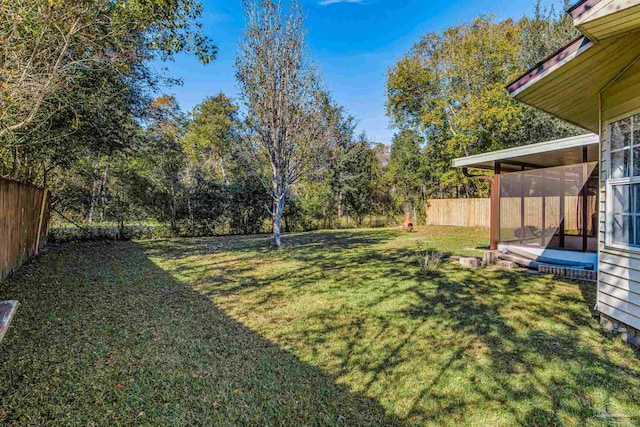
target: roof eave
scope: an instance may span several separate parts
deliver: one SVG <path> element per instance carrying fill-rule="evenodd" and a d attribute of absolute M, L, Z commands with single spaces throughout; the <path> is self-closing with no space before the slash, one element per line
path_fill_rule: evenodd
<path fill-rule="evenodd" d="M 574 21 L 578 19 L 591 10 L 597 4 L 603 0 L 582 0 L 571 6 L 566 12 L 571 16 Z"/>
<path fill-rule="evenodd" d="M 513 98 L 517 98 L 519 94 L 546 76 L 570 61 L 579 54 L 590 48 L 594 44 L 585 36 L 579 36 L 568 44 L 540 62 L 515 80 L 506 87 L 509 93 Z"/>
<path fill-rule="evenodd" d="M 453 160 L 451 165 L 455 168 L 492 169 L 488 164 L 492 164 L 496 162 L 502 162 L 507 163 L 512 160 L 526 156 L 555 152 L 559 152 L 578 147 L 582 147 L 599 144 L 599 137 L 595 134 L 585 134 L 577 136 L 547 141 L 539 143 L 516 147 L 459 158 Z"/>

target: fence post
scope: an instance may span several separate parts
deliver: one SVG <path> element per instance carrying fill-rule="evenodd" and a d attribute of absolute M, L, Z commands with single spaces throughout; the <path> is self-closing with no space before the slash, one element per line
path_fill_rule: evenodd
<path fill-rule="evenodd" d="M 45 188 L 43 192 L 39 219 L 37 231 L 36 241 L 36 245 L 34 253 L 35 255 L 39 254 L 40 243 L 41 239 L 42 229 L 44 218 L 46 207 L 48 192 L 49 191 Z"/>

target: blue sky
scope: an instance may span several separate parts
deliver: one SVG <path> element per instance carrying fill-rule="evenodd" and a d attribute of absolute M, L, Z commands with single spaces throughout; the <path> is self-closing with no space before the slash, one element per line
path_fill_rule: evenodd
<path fill-rule="evenodd" d="M 312 58 L 321 71 L 325 84 L 336 101 L 359 121 L 359 130 L 365 130 L 371 139 L 389 145 L 394 132 L 385 115 L 385 93 L 386 71 L 425 33 L 440 30 L 471 19 L 481 14 L 492 13 L 500 18 L 513 17 L 517 18 L 531 13 L 535 0 L 300 0 L 305 10 L 308 33 L 307 40 Z M 222 91 L 233 97 L 238 93 L 234 75 L 234 66 L 236 50 L 244 25 L 241 0 L 204 0 L 203 29 L 219 48 L 218 58 L 209 65 L 203 66 L 193 57 L 181 55 L 173 62 L 164 64 L 169 70 L 168 75 L 183 78 L 183 86 L 167 88 L 167 93 L 175 95 L 184 111 L 189 111 L 204 98 Z M 564 3 L 560 0 L 543 0 L 543 5 L 561 9 Z"/>

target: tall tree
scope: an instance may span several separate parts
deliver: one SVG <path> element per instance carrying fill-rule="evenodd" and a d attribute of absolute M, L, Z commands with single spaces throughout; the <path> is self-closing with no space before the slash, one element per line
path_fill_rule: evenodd
<path fill-rule="evenodd" d="M 334 201 L 338 220 L 342 219 L 344 204 L 344 195 L 342 181 L 342 176 L 344 169 L 342 159 L 347 149 L 356 142 L 355 137 L 356 121 L 354 117 L 347 113 L 344 107 L 334 104 L 327 93 L 324 105 L 323 113 L 328 117 L 333 129 L 331 132 L 333 139 L 331 146 L 331 150 L 328 170 L 326 176 L 336 197 Z"/>
<path fill-rule="evenodd" d="M 357 141 L 342 149 L 338 158 L 336 168 L 339 173 L 335 180 L 334 189 L 342 196 L 340 201 L 344 206 L 348 214 L 356 220 L 356 224 L 360 226 L 365 215 L 370 213 L 373 207 L 373 202 L 374 154 L 370 147 L 370 144 L 365 135 L 361 135 Z"/>
<path fill-rule="evenodd" d="M 83 112 L 99 109 L 115 111 L 106 104 L 129 99 L 125 92 L 137 93 L 140 85 L 153 88 L 157 82 L 155 74 L 147 65 L 151 59 L 170 59 L 177 51 L 193 51 L 205 64 L 215 56 L 216 49 L 200 31 L 198 20 L 202 10 L 200 3 L 194 0 L 155 0 L 139 1 L 117 0 L 83 0 L 73 1 L 51 0 L 8 0 L 0 2 L 0 32 L 2 39 L 0 50 L 0 168 L 8 171 L 15 177 L 23 173 L 22 165 L 40 162 L 40 156 L 31 151 L 29 145 L 51 145 L 48 129 L 61 127 L 69 137 L 82 127 Z M 132 113 L 130 108 L 120 112 Z M 83 93 L 87 88 L 92 93 Z"/>
<path fill-rule="evenodd" d="M 580 33 L 575 27 L 569 14 L 564 12 L 569 6 L 568 0 L 565 0 L 565 9 L 557 12 L 553 6 L 548 8 L 541 5 L 541 0 L 537 0 L 532 16 L 526 16 L 520 21 L 521 35 L 521 59 L 523 68 L 528 69 L 534 66 L 540 61 L 552 54 L 569 41 L 577 37 Z M 535 108 L 523 106 L 523 115 L 522 142 L 527 143 L 534 143 L 568 136 L 584 132 L 572 125 Z"/>
<path fill-rule="evenodd" d="M 389 176 L 404 211 L 407 212 L 413 212 L 415 221 L 417 221 L 417 208 L 424 203 L 425 190 L 424 186 L 426 175 L 426 160 L 422 151 L 423 138 L 419 133 L 411 130 L 403 130 L 393 138 L 388 169 Z"/>
<path fill-rule="evenodd" d="M 170 96 L 163 96 L 156 99 L 150 106 L 152 118 L 146 130 L 146 143 L 144 147 L 144 155 L 149 165 L 149 173 L 148 177 L 153 186 L 154 191 L 164 203 L 168 212 L 165 218 L 169 218 L 173 231 L 177 233 L 177 221 L 180 207 L 179 203 L 183 189 L 181 182 L 181 174 L 184 169 L 184 153 L 180 144 L 180 140 L 184 135 L 186 124 L 186 120 L 174 98 Z"/>
<path fill-rule="evenodd" d="M 432 189 L 440 195 L 458 197 L 475 195 L 484 190 L 478 183 L 463 176 L 460 171 L 452 169 L 450 165 L 453 158 L 482 152 L 538 142 L 543 139 L 557 138 L 581 132 L 511 99 L 504 88 L 508 83 L 529 67 L 532 56 L 548 52 L 551 46 L 560 47 L 571 35 L 564 20 L 555 18 L 552 13 L 539 9 L 534 17 L 516 21 L 510 19 L 498 21 L 492 16 L 482 16 L 470 22 L 449 28 L 440 33 L 428 33 L 402 58 L 389 71 L 387 85 L 387 112 L 398 129 L 411 129 L 421 132 L 425 138 L 431 166 Z"/>
<path fill-rule="evenodd" d="M 292 1 L 286 14 L 280 2 L 276 3 L 270 0 L 250 0 L 245 2 L 246 28 L 242 39 L 236 64 L 238 81 L 241 89 L 241 98 L 247 111 L 245 144 L 238 151 L 252 171 L 260 178 L 273 199 L 273 240 L 276 247 L 281 247 L 281 221 L 291 186 L 320 166 L 331 142 L 328 125 L 322 110 L 324 96 L 316 70 L 308 60 L 305 42 L 305 31 L 301 8 L 296 1 Z"/>
<path fill-rule="evenodd" d="M 392 188 L 393 184 L 391 180 L 388 172 L 390 161 L 390 146 L 380 143 L 375 143 L 372 148 L 372 159 L 373 163 L 372 170 L 372 212 L 381 215 L 386 219 L 395 217 L 396 207 L 392 195 Z"/>
<path fill-rule="evenodd" d="M 225 164 L 225 160 L 238 136 L 238 122 L 237 118 L 238 108 L 229 97 L 221 93 L 215 96 L 206 98 L 203 102 L 194 108 L 192 120 L 188 125 L 187 132 L 182 141 L 186 153 L 195 161 L 213 159 L 218 163 L 222 179 L 225 184 L 230 184 Z"/>

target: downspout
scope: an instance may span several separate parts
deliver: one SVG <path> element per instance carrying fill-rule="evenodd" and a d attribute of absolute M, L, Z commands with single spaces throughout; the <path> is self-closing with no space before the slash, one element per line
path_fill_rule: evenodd
<path fill-rule="evenodd" d="M 482 175 L 476 175 L 469 173 L 468 167 L 462 168 L 462 174 L 466 177 L 479 180 L 489 182 L 491 183 L 491 210 L 490 246 L 490 250 L 498 250 L 499 238 L 499 193 L 500 171 L 500 163 L 496 163 L 495 165 L 493 177 Z"/>

